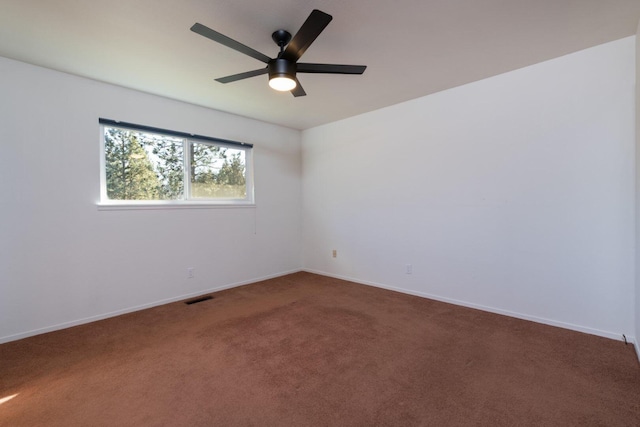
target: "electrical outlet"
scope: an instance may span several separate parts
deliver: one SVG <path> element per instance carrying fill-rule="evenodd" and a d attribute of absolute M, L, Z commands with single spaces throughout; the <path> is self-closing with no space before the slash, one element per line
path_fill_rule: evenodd
<path fill-rule="evenodd" d="M 337 250 L 333 249 L 335 250 L 332 250 L 332 257 L 335 258 L 337 257 Z"/>
<path fill-rule="evenodd" d="M 190 278 L 188 279 L 194 278 L 194 269 L 193 267 L 189 267 L 188 269 L 187 267 L 187 278 Z"/>
<path fill-rule="evenodd" d="M 412 266 L 411 264 L 407 264 L 405 267 L 405 273 L 409 275 L 412 274 L 413 270 Z"/>

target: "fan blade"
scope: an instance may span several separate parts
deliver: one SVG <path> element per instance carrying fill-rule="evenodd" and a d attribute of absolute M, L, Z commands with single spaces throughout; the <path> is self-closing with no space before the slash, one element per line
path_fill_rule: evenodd
<path fill-rule="evenodd" d="M 192 31 L 232 49 L 245 54 L 258 60 L 268 64 L 271 58 L 245 45 L 230 38 L 199 23 L 195 23 L 191 28 Z"/>
<path fill-rule="evenodd" d="M 296 87 L 290 91 L 294 97 L 306 96 L 306 93 L 302 87 L 298 79 L 296 77 L 295 79 L 296 83 Z"/>
<path fill-rule="evenodd" d="M 302 63 L 297 63 L 297 72 L 306 73 L 315 73 L 338 74 L 363 74 L 367 66 L 357 65 L 350 65 L 328 64 Z"/>
<path fill-rule="evenodd" d="M 221 83 L 228 83 L 256 76 L 266 74 L 268 73 L 268 68 L 264 68 L 260 69 L 241 73 L 220 78 L 214 79 Z"/>
<path fill-rule="evenodd" d="M 280 57 L 294 62 L 298 60 L 307 49 L 330 22 L 332 20 L 332 16 L 316 9 L 311 12 L 311 13 L 300 29 L 289 43 Z"/>

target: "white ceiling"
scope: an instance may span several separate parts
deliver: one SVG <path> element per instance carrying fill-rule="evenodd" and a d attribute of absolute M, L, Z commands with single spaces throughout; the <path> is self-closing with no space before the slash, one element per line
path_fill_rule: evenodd
<path fill-rule="evenodd" d="M 635 34 L 640 15 L 640 0 L 214 0 L 0 0 L 0 55 L 10 58 L 151 93 L 298 129 L 305 129 L 422 96 Z M 211 41 L 188 30 L 195 22 L 199 22 L 272 57 L 279 51 L 270 34 L 281 27 L 295 34 L 313 8 L 333 15 L 333 20 L 302 57 L 301 62 L 360 64 L 369 66 L 362 76 L 303 74 L 298 76 L 308 96 L 298 98 L 269 89 L 266 75 L 224 85 L 216 82 L 215 78 L 263 67 L 263 63 Z"/>

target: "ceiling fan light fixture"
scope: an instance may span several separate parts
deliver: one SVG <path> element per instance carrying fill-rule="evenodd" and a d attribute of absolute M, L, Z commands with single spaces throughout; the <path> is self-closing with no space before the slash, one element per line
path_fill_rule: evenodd
<path fill-rule="evenodd" d="M 269 81 L 269 86 L 273 89 L 279 91 L 289 91 L 295 88 L 297 84 L 295 80 L 287 76 L 282 77 L 271 77 Z"/>
<path fill-rule="evenodd" d="M 304 73 L 343 74 L 362 74 L 367 66 L 357 65 L 306 63 L 298 63 L 299 59 L 330 22 L 332 20 L 332 16 L 319 10 L 314 9 L 294 36 L 284 29 L 279 29 L 272 33 L 272 40 L 278 45 L 280 52 L 276 58 L 272 58 L 231 38 L 201 24 L 197 22 L 191 27 L 191 31 L 255 59 L 268 65 L 266 67 L 214 79 L 221 83 L 229 83 L 269 73 L 269 86 L 278 91 L 290 91 L 295 98 L 307 95 L 296 76 L 297 72 Z"/>
<path fill-rule="evenodd" d="M 295 78 L 296 70 L 296 64 L 287 60 L 278 58 L 270 61 L 268 65 L 269 75 L 269 86 L 274 89 L 280 91 L 290 91 L 296 87 L 297 83 Z"/>

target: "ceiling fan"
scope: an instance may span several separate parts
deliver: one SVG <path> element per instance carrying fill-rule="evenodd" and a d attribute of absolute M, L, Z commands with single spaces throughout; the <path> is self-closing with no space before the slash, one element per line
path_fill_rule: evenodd
<path fill-rule="evenodd" d="M 272 33 L 272 39 L 279 46 L 280 51 L 276 58 L 272 58 L 199 23 L 195 23 L 191 28 L 192 31 L 237 51 L 245 54 L 267 64 L 265 68 L 245 72 L 215 79 L 221 83 L 228 83 L 265 74 L 269 74 L 269 85 L 273 88 L 280 91 L 291 91 L 294 97 L 305 96 L 305 92 L 297 78 L 296 73 L 352 74 L 362 74 L 367 66 L 357 65 L 302 63 L 297 62 L 303 54 L 329 23 L 333 17 L 319 10 L 313 10 L 298 32 L 292 37 L 288 31 L 280 29 Z"/>

